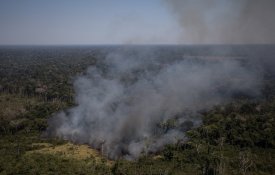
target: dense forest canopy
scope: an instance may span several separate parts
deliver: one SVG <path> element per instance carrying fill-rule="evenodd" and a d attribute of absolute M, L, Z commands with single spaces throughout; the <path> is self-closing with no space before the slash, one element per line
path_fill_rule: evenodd
<path fill-rule="evenodd" d="M 275 45 L 236 45 L 220 46 L 216 45 L 188 46 L 104 46 L 30 47 L 0 47 L 0 174 L 7 174 L 137 174 L 274 174 L 275 160 L 275 118 L 275 72 L 273 68 L 275 51 Z M 178 125 L 177 117 L 157 123 L 162 133 L 178 128 L 184 139 L 172 144 L 165 144 L 158 151 L 150 152 L 143 152 L 133 161 L 129 161 L 123 156 L 114 160 L 109 160 L 102 147 L 95 147 L 97 151 L 79 144 L 74 145 L 65 140 L 53 137 L 44 137 L 48 127 L 48 120 L 59 111 L 71 109 L 78 105 L 75 100 L 76 88 L 73 84 L 77 78 L 89 75 L 86 71 L 88 67 L 95 67 L 104 73 L 108 68 L 108 64 L 105 64 L 109 54 L 124 51 L 131 55 L 140 55 L 141 51 L 147 56 L 159 58 L 162 63 L 173 62 L 177 63 L 184 60 L 203 61 L 202 65 L 223 60 L 237 60 L 242 65 L 252 64 L 254 69 L 261 72 L 261 78 L 260 95 L 235 94 L 230 102 L 212 106 L 206 110 L 199 111 L 200 124 L 196 125 L 189 120 Z M 135 81 L 135 76 L 131 77 L 121 77 L 123 81 Z M 134 70 L 133 76 L 141 72 Z"/>

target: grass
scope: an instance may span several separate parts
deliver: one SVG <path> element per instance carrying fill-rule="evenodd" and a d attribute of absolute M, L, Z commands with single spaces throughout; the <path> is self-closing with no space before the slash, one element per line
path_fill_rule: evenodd
<path fill-rule="evenodd" d="M 48 143 L 33 143 L 32 145 L 38 147 L 36 146 L 43 147 L 40 149 L 29 151 L 25 154 L 31 154 L 38 153 L 42 154 L 59 155 L 63 158 L 68 159 L 84 160 L 92 158 L 96 160 L 96 163 L 101 163 L 99 162 L 105 161 L 107 165 L 111 166 L 113 163 L 113 161 L 108 160 L 101 156 L 99 152 L 99 151 L 96 150 L 91 148 L 87 145 L 79 145 L 68 142 L 64 144 L 55 146 L 55 145 Z"/>

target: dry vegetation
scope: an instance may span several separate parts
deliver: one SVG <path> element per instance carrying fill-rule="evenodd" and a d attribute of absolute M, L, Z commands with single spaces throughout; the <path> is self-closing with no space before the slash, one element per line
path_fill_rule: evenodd
<path fill-rule="evenodd" d="M 83 160 L 90 159 L 94 159 L 98 164 L 103 161 L 106 161 L 106 164 L 110 166 L 112 165 L 112 161 L 108 160 L 101 156 L 99 151 L 96 150 L 91 148 L 87 145 L 79 145 L 71 143 L 67 143 L 60 145 L 54 146 L 53 144 L 47 143 L 35 143 L 31 144 L 35 147 L 37 146 L 42 148 L 30 151 L 29 151 L 25 154 L 33 154 L 37 153 L 55 155 L 60 155 L 62 158 L 69 159 Z"/>
<path fill-rule="evenodd" d="M 0 174 L 85 174 L 206 174 L 210 175 L 225 174 L 238 174 L 266 175 L 275 173 L 275 116 L 274 79 L 270 78 L 266 80 L 266 98 L 257 101 L 244 99 L 237 100 L 225 106 L 219 106 L 203 114 L 203 125 L 187 132 L 188 142 L 168 145 L 156 155 L 143 155 L 139 160 L 133 161 L 122 160 L 111 161 L 101 156 L 98 151 L 90 148 L 86 145 L 77 145 L 57 139 L 42 138 L 41 135 L 47 127 L 47 120 L 55 112 L 73 105 L 73 98 L 72 77 L 81 72 L 89 65 L 95 64 L 94 53 L 100 55 L 99 51 L 81 48 L 52 48 L 47 50 L 43 48 L 31 49 L 19 49 L 0 49 Z"/>

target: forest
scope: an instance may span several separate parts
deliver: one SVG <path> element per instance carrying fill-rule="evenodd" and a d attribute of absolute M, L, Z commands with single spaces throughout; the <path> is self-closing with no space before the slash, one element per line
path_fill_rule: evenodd
<path fill-rule="evenodd" d="M 245 96 L 236 96 L 233 101 L 227 104 L 215 106 L 209 110 L 201 111 L 201 125 L 189 128 L 181 132 L 187 137 L 184 141 L 180 140 L 175 144 L 168 144 L 156 153 L 144 153 L 136 160 L 129 160 L 122 158 L 112 160 L 101 154 L 101 150 L 92 148 L 85 144 L 73 143 L 67 140 L 50 137 L 45 137 L 43 133 L 48 129 L 48 120 L 57 112 L 75 106 L 75 93 L 73 85 L 76 76 L 82 75 L 89 66 L 105 66 L 100 63 L 107 53 L 117 48 L 110 46 L 103 47 L 89 46 L 29 47 L 25 47 L 0 47 L 0 174 L 7 175 L 18 174 L 90 174 L 94 175 L 99 174 L 122 175 L 127 174 L 169 175 L 176 174 L 223 175 L 239 174 L 246 175 L 270 175 L 275 173 L 275 75 L 268 68 L 264 72 L 264 85 L 261 90 L 262 94 L 261 98 L 252 98 Z M 172 59 L 183 59 L 188 56 L 194 58 L 209 55 L 214 57 L 222 55 L 221 46 L 216 46 L 214 56 L 212 47 L 208 46 L 187 47 L 159 46 L 161 49 L 154 49 L 154 56 Z M 250 56 L 267 55 L 264 49 L 274 50 L 274 46 L 252 46 L 244 48 L 237 46 L 226 56 Z M 159 125 L 163 129 L 178 127 L 175 120 L 169 120 Z"/>

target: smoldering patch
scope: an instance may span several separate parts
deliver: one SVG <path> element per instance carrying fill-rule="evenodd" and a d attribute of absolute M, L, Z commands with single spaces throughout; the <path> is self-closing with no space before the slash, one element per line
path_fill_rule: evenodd
<path fill-rule="evenodd" d="M 260 94 L 261 80 L 261 75 L 251 67 L 235 59 L 210 61 L 199 59 L 192 59 L 184 58 L 179 60 L 169 61 L 156 57 L 149 52 L 139 52 L 133 50 L 135 54 L 130 50 L 122 51 L 120 50 L 114 53 L 109 53 L 107 57 L 95 66 L 88 69 L 85 74 L 76 78 L 74 85 L 76 93 L 75 100 L 77 104 L 75 107 L 55 114 L 49 123 L 47 134 L 76 142 L 88 144 L 95 148 L 100 149 L 101 153 L 112 159 L 117 159 L 123 157 L 129 159 L 135 159 L 142 155 L 157 152 L 162 149 L 165 145 L 179 142 L 185 140 L 185 132 L 194 127 L 199 126 L 201 122 L 200 115 L 200 111 L 207 110 L 216 105 L 224 104 L 230 102 L 234 93 L 241 93 L 256 96 Z"/>

